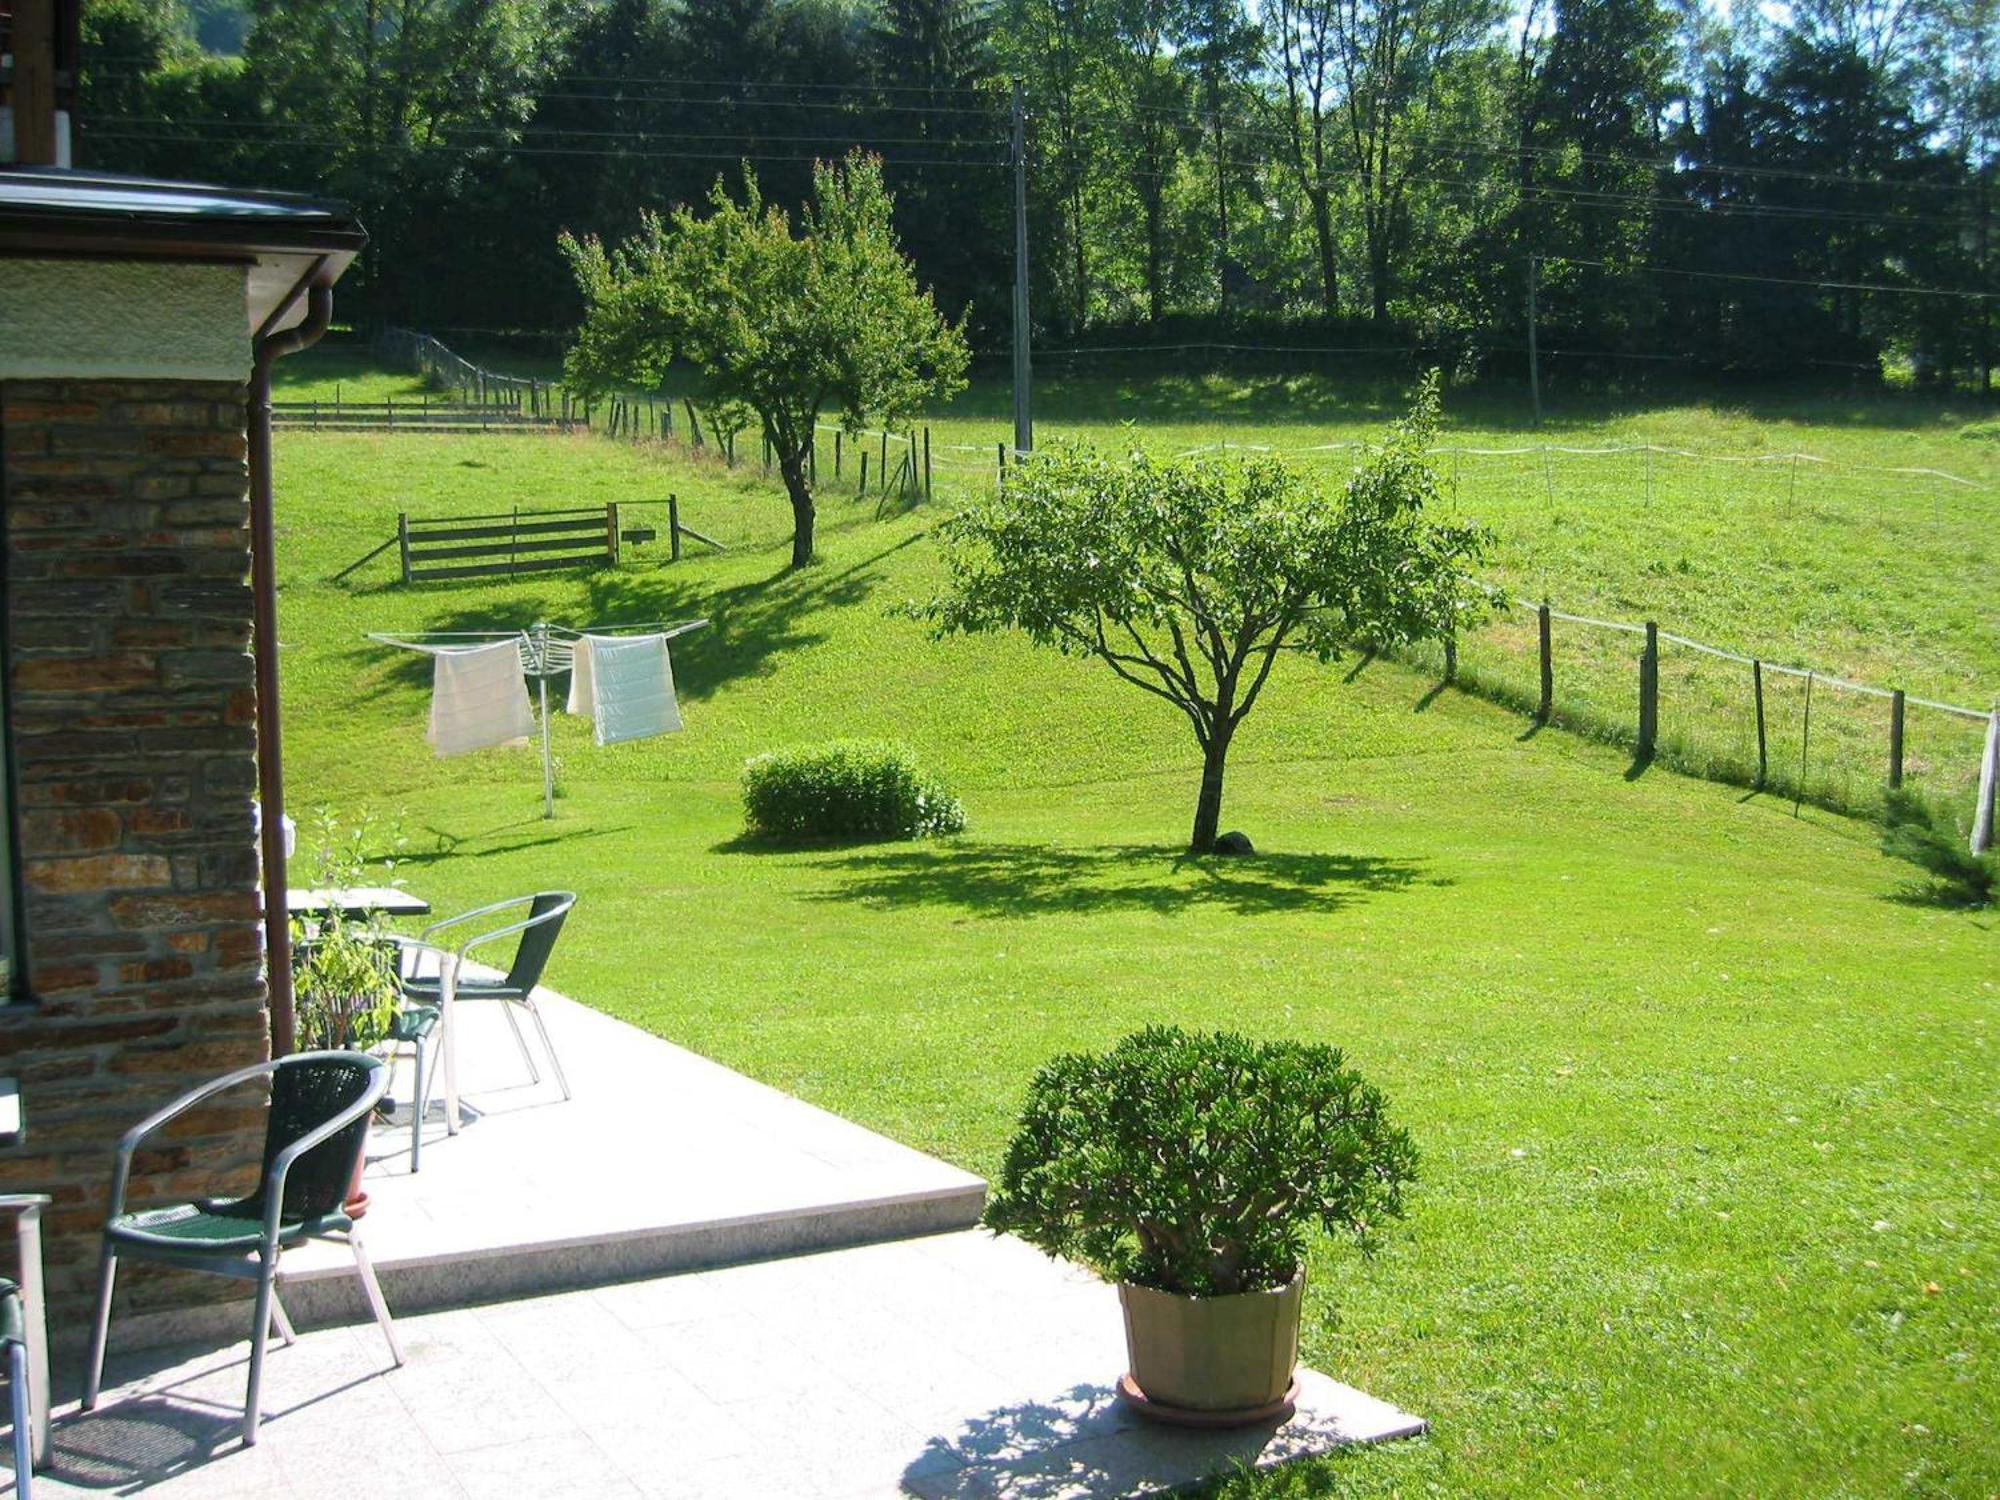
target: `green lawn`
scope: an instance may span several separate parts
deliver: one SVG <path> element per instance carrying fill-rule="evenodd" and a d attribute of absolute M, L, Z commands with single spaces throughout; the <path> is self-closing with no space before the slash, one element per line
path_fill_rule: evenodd
<path fill-rule="evenodd" d="M 1329 1246 L 1314 1254 L 1305 1353 L 1318 1366 L 1432 1419 L 1432 1437 L 1237 1486 L 1243 1494 L 1988 1495 L 2000 1489 L 1992 1409 L 2000 1347 L 2000 1108 L 1995 920 L 1907 899 L 1911 871 L 1878 855 L 1868 826 L 1656 769 L 1628 777 L 1628 757 L 1390 666 L 1287 667 L 1237 742 L 1225 816 L 1263 851 L 1253 863 L 1181 861 L 1198 768 L 1183 724 L 1099 671 L 1002 640 L 935 644 L 886 608 L 933 586 L 928 509 L 878 516 L 874 498 L 830 504 L 819 567 L 783 577 L 783 506 L 760 479 L 597 440 L 283 435 L 278 446 L 287 737 L 292 804 L 406 813 L 409 881 L 444 909 L 558 883 L 582 894 L 550 978 L 564 991 L 902 1140 L 981 1172 L 994 1169 L 1030 1072 L 1045 1057 L 1162 1020 L 1337 1042 L 1388 1091 L 1426 1154 L 1412 1215 L 1369 1261 Z M 502 750 L 439 764 L 424 747 L 425 663 L 367 645 L 362 630 L 696 616 L 715 621 L 675 652 L 687 733 L 603 750 L 558 715 L 562 799 L 542 822 L 535 756 Z M 668 567 L 654 553 L 613 572 L 403 589 L 371 569 L 340 586 L 325 580 L 392 530 L 394 513 L 661 495 L 735 549 Z M 956 780 L 973 822 L 960 840 L 788 853 L 742 851 L 735 777 L 751 752 L 837 733 L 895 734 Z M 1947 619 L 1904 643 L 1911 662 L 1949 657 Z M 1967 570 L 1951 596 L 1953 619 L 1991 617 Z M 1817 531 L 1799 549 L 1863 544 Z"/>
<path fill-rule="evenodd" d="M 1991 567 L 2000 501 L 2000 420 L 1991 411 L 1896 393 L 1842 399 L 1750 392 L 1725 403 L 1570 396 L 1558 386 L 1545 424 L 1534 428 L 1518 393 L 1452 392 L 1442 464 L 1457 512 L 1488 524 L 1497 539 L 1484 575 L 1515 595 L 1518 607 L 1462 647 L 1466 680 L 1514 700 L 1537 691 L 1535 601 L 1586 617 L 1659 622 L 1663 629 L 1766 660 L 1982 710 L 2000 693 L 2000 603 L 1971 583 Z M 1130 360 L 1134 374 L 1046 372 L 1035 389 L 1039 436 L 1172 453 L 1219 446 L 1275 451 L 1337 483 L 1355 457 L 1344 445 L 1371 437 L 1399 411 L 1406 392 L 1395 380 L 1306 375 L 1165 375 Z M 1801 678 L 1766 674 L 1769 784 L 1843 809 L 1872 809 L 1888 761 L 1887 699 L 1816 682 L 1809 725 Z M 1662 656 L 1662 751 L 1677 765 L 1749 784 L 1758 762 L 1751 670 L 1668 642 Z M 1625 633 L 1559 623 L 1555 632 L 1557 702 L 1565 725 L 1628 741 L 1634 731 L 1637 640 Z M 930 423 L 936 493 L 941 504 L 993 483 L 996 444 L 1012 436 L 1006 385 L 984 378 Z M 1958 810 L 1971 796 L 1982 725 L 1915 704 L 1909 711 L 1907 749 L 1910 784 Z M 351 352 L 290 361 L 285 394 L 417 394 L 415 379 L 386 374 Z M 817 457 L 823 491 L 857 500 L 859 453 L 847 442 L 837 483 L 830 431 Z M 486 354 L 495 367 L 553 374 L 554 364 Z M 878 491 L 884 444 L 868 437 L 871 492 Z M 739 473 L 758 469 L 754 436 L 739 441 Z M 1796 452 L 1829 460 L 1760 462 L 1758 456 Z M 524 499 L 556 503 L 568 492 L 560 483 Z M 905 450 L 895 441 L 885 449 L 893 475 Z M 1616 451 L 1639 444 L 1674 452 Z"/>

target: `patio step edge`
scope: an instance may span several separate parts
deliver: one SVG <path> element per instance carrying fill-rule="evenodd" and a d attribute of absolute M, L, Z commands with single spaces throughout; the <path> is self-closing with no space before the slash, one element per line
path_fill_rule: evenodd
<path fill-rule="evenodd" d="M 816 1205 L 704 1222 L 628 1230 L 374 1262 L 386 1301 L 394 1314 L 423 1312 L 895 1240 L 922 1237 L 976 1227 L 983 1210 L 987 1184 L 976 1177 L 962 1183 L 868 1200 Z M 130 1349 L 199 1342 L 231 1342 L 246 1337 L 251 1305 L 243 1299 L 121 1318 L 114 1331 L 115 1346 Z M 295 1324 L 302 1328 L 367 1322 L 371 1318 L 357 1278 L 343 1268 L 316 1265 L 301 1274 L 280 1273 L 279 1296 Z"/>

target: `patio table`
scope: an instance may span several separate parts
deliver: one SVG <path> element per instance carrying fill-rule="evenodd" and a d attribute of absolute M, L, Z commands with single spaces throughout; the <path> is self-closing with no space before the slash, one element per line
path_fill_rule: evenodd
<path fill-rule="evenodd" d="M 391 917 L 428 915 L 432 910 L 430 902 L 405 890 L 383 887 L 356 887 L 352 888 L 294 888 L 287 891 L 288 910 L 291 915 L 309 918 L 328 915 L 336 911 L 346 916 L 362 916 L 378 912 Z"/>

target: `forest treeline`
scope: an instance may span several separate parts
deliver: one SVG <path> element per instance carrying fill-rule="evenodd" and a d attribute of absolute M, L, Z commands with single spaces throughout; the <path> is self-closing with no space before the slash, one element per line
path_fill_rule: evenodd
<path fill-rule="evenodd" d="M 1923 383 L 1987 384 L 1996 346 L 1996 159 L 2000 159 L 2000 0 L 1811 0 L 1728 9 L 1702 0 L 645 0 L 246 0 L 91 0 L 77 155 L 88 166 L 331 192 L 356 203 L 375 239 L 342 304 L 350 315 L 443 331 L 558 330 L 575 322 L 576 292 L 555 245 L 560 229 L 622 237 L 645 211 L 697 198 L 748 162 L 773 202 L 798 202 L 815 160 L 861 145 L 883 156 L 904 243 L 948 313 L 969 307 L 977 345 L 1005 343 L 1012 269 L 1011 79 L 1023 84 L 1035 335 L 1043 347 L 1205 340 L 1422 351 L 1463 370 L 1522 364 L 1534 276 L 1535 334 L 1548 354 L 1609 370 L 1685 368 L 1871 381 L 1893 366 Z"/>

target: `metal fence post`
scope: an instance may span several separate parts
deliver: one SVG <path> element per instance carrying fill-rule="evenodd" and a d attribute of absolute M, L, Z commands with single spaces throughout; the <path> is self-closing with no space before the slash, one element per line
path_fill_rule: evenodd
<path fill-rule="evenodd" d="M 1761 790 L 1766 786 L 1768 775 L 1768 756 L 1765 702 L 1761 660 L 1752 659 L 1758 754 L 1758 767 L 1755 788 Z"/>

